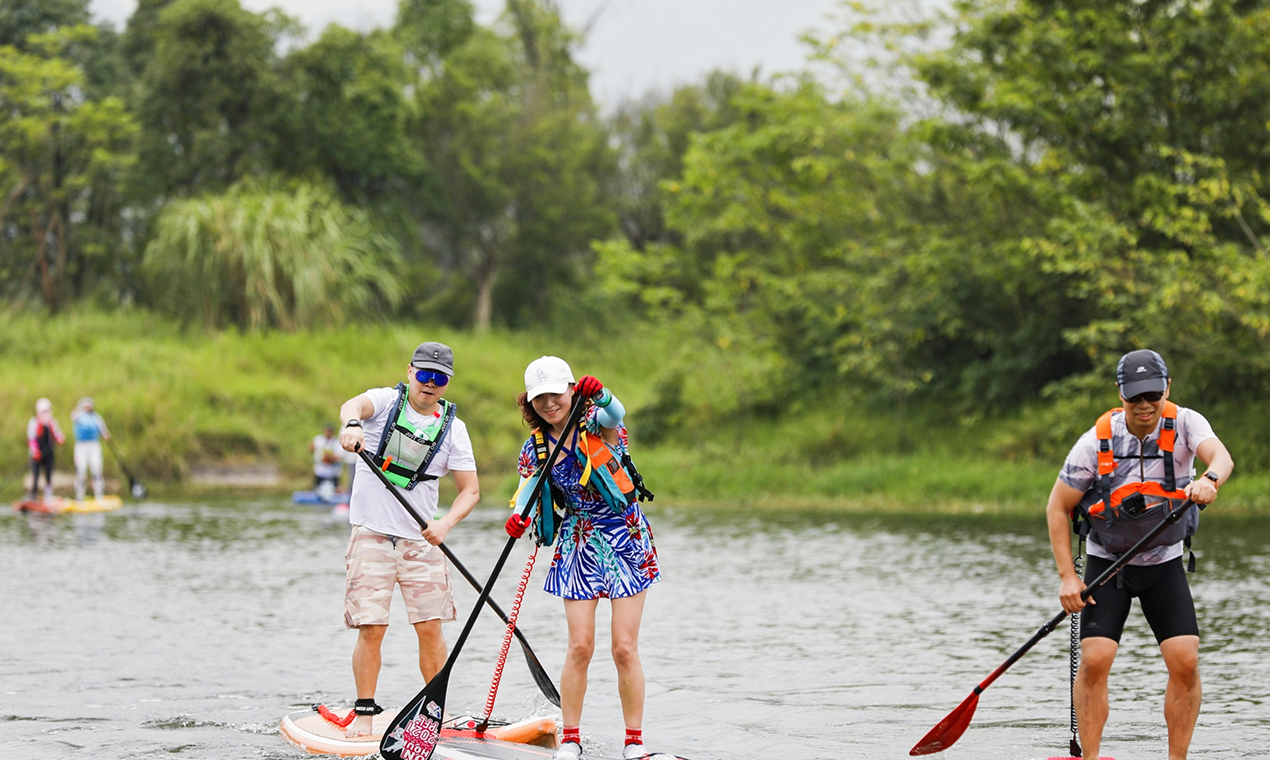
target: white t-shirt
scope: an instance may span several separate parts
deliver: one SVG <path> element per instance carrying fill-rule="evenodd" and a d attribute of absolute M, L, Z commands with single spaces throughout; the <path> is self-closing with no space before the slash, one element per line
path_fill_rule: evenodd
<path fill-rule="evenodd" d="M 338 478 L 342 472 L 344 456 L 345 453 L 339 445 L 337 437 L 328 438 L 323 434 L 318 434 L 313 440 L 314 467 L 313 469 L 315 476 L 328 479 Z M 332 461 L 323 461 L 329 457 Z"/>
<path fill-rule="evenodd" d="M 350 503 L 350 522 L 384 535 L 421 540 L 423 535 L 418 524 L 359 456 Z M 464 422 L 456 416 L 445 438 L 425 472 L 440 477 L 452 471 L 476 472 L 476 465 L 469 435 Z M 386 429 L 395 421 L 397 392 L 394 387 L 367 390 L 363 395 L 370 400 L 374 408 L 374 414 L 363 422 L 365 451 L 374 454 Z M 419 481 L 412 490 L 396 489 L 426 521 L 432 521 L 438 506 L 438 480 Z M 427 421 L 426 417 L 417 413 L 407 400 L 405 407 L 407 418 L 413 426 L 422 427 Z"/>

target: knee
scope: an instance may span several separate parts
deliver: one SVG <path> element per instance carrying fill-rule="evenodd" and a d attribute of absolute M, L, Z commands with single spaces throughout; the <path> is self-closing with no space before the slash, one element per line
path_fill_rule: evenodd
<path fill-rule="evenodd" d="M 589 664 L 594 652 L 594 641 L 579 637 L 570 637 L 567 650 L 567 658 L 576 664 L 584 665 Z"/>
<path fill-rule="evenodd" d="M 1199 681 L 1199 671 L 1198 652 L 1188 651 L 1179 653 L 1172 653 L 1166 660 L 1166 666 L 1171 677 L 1188 684 Z"/>
<path fill-rule="evenodd" d="M 612 654 L 615 665 L 620 669 L 626 669 L 639 663 L 638 644 L 634 641 L 623 641 L 615 640 L 612 645 Z"/>
<path fill-rule="evenodd" d="M 1114 654 L 1084 652 L 1081 657 L 1078 674 L 1079 678 L 1088 684 L 1107 680 L 1114 660 Z"/>
<path fill-rule="evenodd" d="M 386 630 L 387 626 L 383 625 L 363 625 L 358 627 L 358 633 L 359 641 L 366 644 L 377 646 L 382 643 Z"/>

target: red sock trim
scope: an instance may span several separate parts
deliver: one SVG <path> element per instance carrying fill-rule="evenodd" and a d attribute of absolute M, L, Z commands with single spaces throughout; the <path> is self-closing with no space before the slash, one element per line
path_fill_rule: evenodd
<path fill-rule="evenodd" d="M 580 726 L 564 726 L 563 731 L 562 742 L 566 743 L 571 742 L 576 743 L 580 745 Z"/>
<path fill-rule="evenodd" d="M 642 728 L 636 728 L 626 727 L 625 745 L 628 746 L 634 744 L 642 745 Z"/>

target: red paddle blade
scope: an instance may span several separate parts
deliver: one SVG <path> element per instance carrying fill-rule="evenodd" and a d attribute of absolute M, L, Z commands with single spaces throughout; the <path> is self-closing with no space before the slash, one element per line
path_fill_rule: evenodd
<path fill-rule="evenodd" d="M 972 693 L 927 734 L 909 751 L 911 756 L 925 755 L 943 751 L 949 748 L 962 736 L 972 719 L 979 697 L 978 693 Z"/>

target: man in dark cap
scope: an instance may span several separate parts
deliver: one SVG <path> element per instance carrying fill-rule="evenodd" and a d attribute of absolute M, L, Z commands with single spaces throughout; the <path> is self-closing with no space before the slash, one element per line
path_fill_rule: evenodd
<path fill-rule="evenodd" d="M 453 353 L 447 345 L 427 341 L 416 348 L 407 369 L 406 382 L 390 387 L 371 389 L 345 402 L 340 411 L 343 426 L 339 444 L 350 453 L 364 448 L 379 469 L 430 526 L 425 532 L 360 457 L 350 499 L 351 536 L 346 555 L 345 625 L 359 631 L 352 660 L 357 692 L 356 716 L 346 732 L 350 736 L 370 736 L 373 715 L 380 711 L 374 699 L 379 671 L 381 643 L 389 621 L 388 614 L 394 585 L 400 585 L 408 617 L 418 636 L 421 674 L 428 681 L 441 669 L 448 655 L 440 624 L 456 619 L 448 567 L 439 546 L 453 527 L 470 513 L 480 497 L 471 440 L 454 404 L 441 396 L 454 376 Z M 437 517 L 439 477 L 451 474 L 459 491 L 445 516 Z"/>
<path fill-rule="evenodd" d="M 1108 716 L 1108 678 L 1133 597 L 1137 597 L 1159 645 L 1169 674 L 1164 703 L 1170 760 L 1185 760 L 1202 700 L 1198 661 L 1199 631 L 1182 557 L 1199 520 L 1197 507 L 1171 525 L 1085 603 L 1080 597 L 1087 584 L 1075 572 L 1070 533 L 1072 517 L 1078 516 L 1089 533 L 1089 556 L 1085 579 L 1094 579 L 1160 522 L 1165 513 L 1189 498 L 1197 504 L 1210 504 L 1234 468 L 1232 458 L 1203 415 L 1168 401 L 1172 383 L 1164 359 L 1153 350 L 1140 350 L 1127 353 L 1118 363 L 1116 383 L 1123 406 L 1105 413 L 1071 450 L 1050 495 L 1047 510 L 1049 535 L 1060 578 L 1060 601 L 1067 613 L 1081 613 L 1081 660 L 1073 692 L 1084 759 L 1098 758 L 1103 729 Z M 1195 478 L 1195 457 L 1208 466 Z"/>

